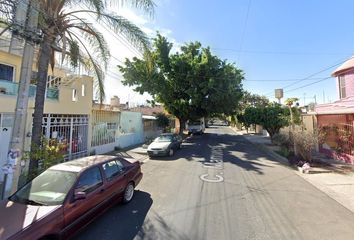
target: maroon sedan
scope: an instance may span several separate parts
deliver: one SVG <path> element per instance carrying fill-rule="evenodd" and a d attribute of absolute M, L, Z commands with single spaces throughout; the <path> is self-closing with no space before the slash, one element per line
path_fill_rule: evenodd
<path fill-rule="evenodd" d="M 28 239 L 32 240 L 39 239 L 65 239 L 71 236 L 78 230 L 90 223 L 93 219 L 105 210 L 120 201 L 127 203 L 133 199 L 134 189 L 142 178 L 140 163 L 137 161 L 131 161 L 115 156 L 92 156 L 63 163 L 53 166 L 45 171 L 23 187 L 5 201 L 0 202 L 0 239 L 19 239 L 24 240 Z"/>

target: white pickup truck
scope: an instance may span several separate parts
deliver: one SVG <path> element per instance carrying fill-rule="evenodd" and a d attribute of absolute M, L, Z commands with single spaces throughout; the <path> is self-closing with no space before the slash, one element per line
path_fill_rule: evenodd
<path fill-rule="evenodd" d="M 186 124 L 186 129 L 188 130 L 188 134 L 203 134 L 205 130 L 205 122 L 204 118 L 201 118 L 197 120 L 188 120 Z"/>

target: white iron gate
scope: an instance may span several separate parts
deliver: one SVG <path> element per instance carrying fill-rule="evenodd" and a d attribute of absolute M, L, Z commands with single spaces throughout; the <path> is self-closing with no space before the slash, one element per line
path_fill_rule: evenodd
<path fill-rule="evenodd" d="M 44 114 L 42 122 L 42 132 L 44 136 L 48 139 L 57 139 L 59 143 L 63 143 L 67 146 L 65 150 L 68 153 L 64 156 L 65 160 L 69 160 L 77 158 L 88 155 L 88 135 L 89 115 L 74 115 L 52 114 Z"/>

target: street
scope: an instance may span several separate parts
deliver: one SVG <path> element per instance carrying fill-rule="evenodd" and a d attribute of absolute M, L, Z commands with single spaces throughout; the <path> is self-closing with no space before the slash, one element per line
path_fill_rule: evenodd
<path fill-rule="evenodd" d="M 315 239 L 354 239 L 354 214 L 294 173 L 293 169 L 276 161 L 259 150 L 241 136 L 236 134 L 228 127 L 210 127 L 202 136 L 193 136 L 184 143 L 182 149 L 176 152 L 175 156 L 147 160 L 142 166 L 144 178 L 136 189 L 134 200 L 126 205 L 118 205 L 103 214 L 77 235 L 75 239 L 198 239 Z"/>

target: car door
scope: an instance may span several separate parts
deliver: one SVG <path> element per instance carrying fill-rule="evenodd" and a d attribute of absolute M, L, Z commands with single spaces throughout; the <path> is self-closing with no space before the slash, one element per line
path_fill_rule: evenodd
<path fill-rule="evenodd" d="M 111 205 L 117 202 L 122 195 L 123 195 L 127 182 L 125 174 L 123 165 L 122 164 L 119 160 L 113 160 L 102 164 L 102 168 L 105 176 L 106 186 L 105 194 L 105 198 L 107 202 L 107 205 Z"/>
<path fill-rule="evenodd" d="M 174 135 L 172 139 L 172 148 L 175 150 L 179 149 L 178 148 L 178 141 L 176 136 Z"/>
<path fill-rule="evenodd" d="M 72 192 L 72 195 L 66 203 L 64 207 L 64 222 L 65 226 L 64 231 L 64 235 L 69 236 L 92 220 L 93 218 L 101 208 L 105 197 L 104 193 L 105 191 L 103 180 L 102 173 L 99 167 L 95 166 L 88 169 L 83 172 L 79 177 L 76 183 Z M 75 192 L 80 192 L 85 193 L 85 197 L 83 199 L 75 200 L 74 195 Z"/>

